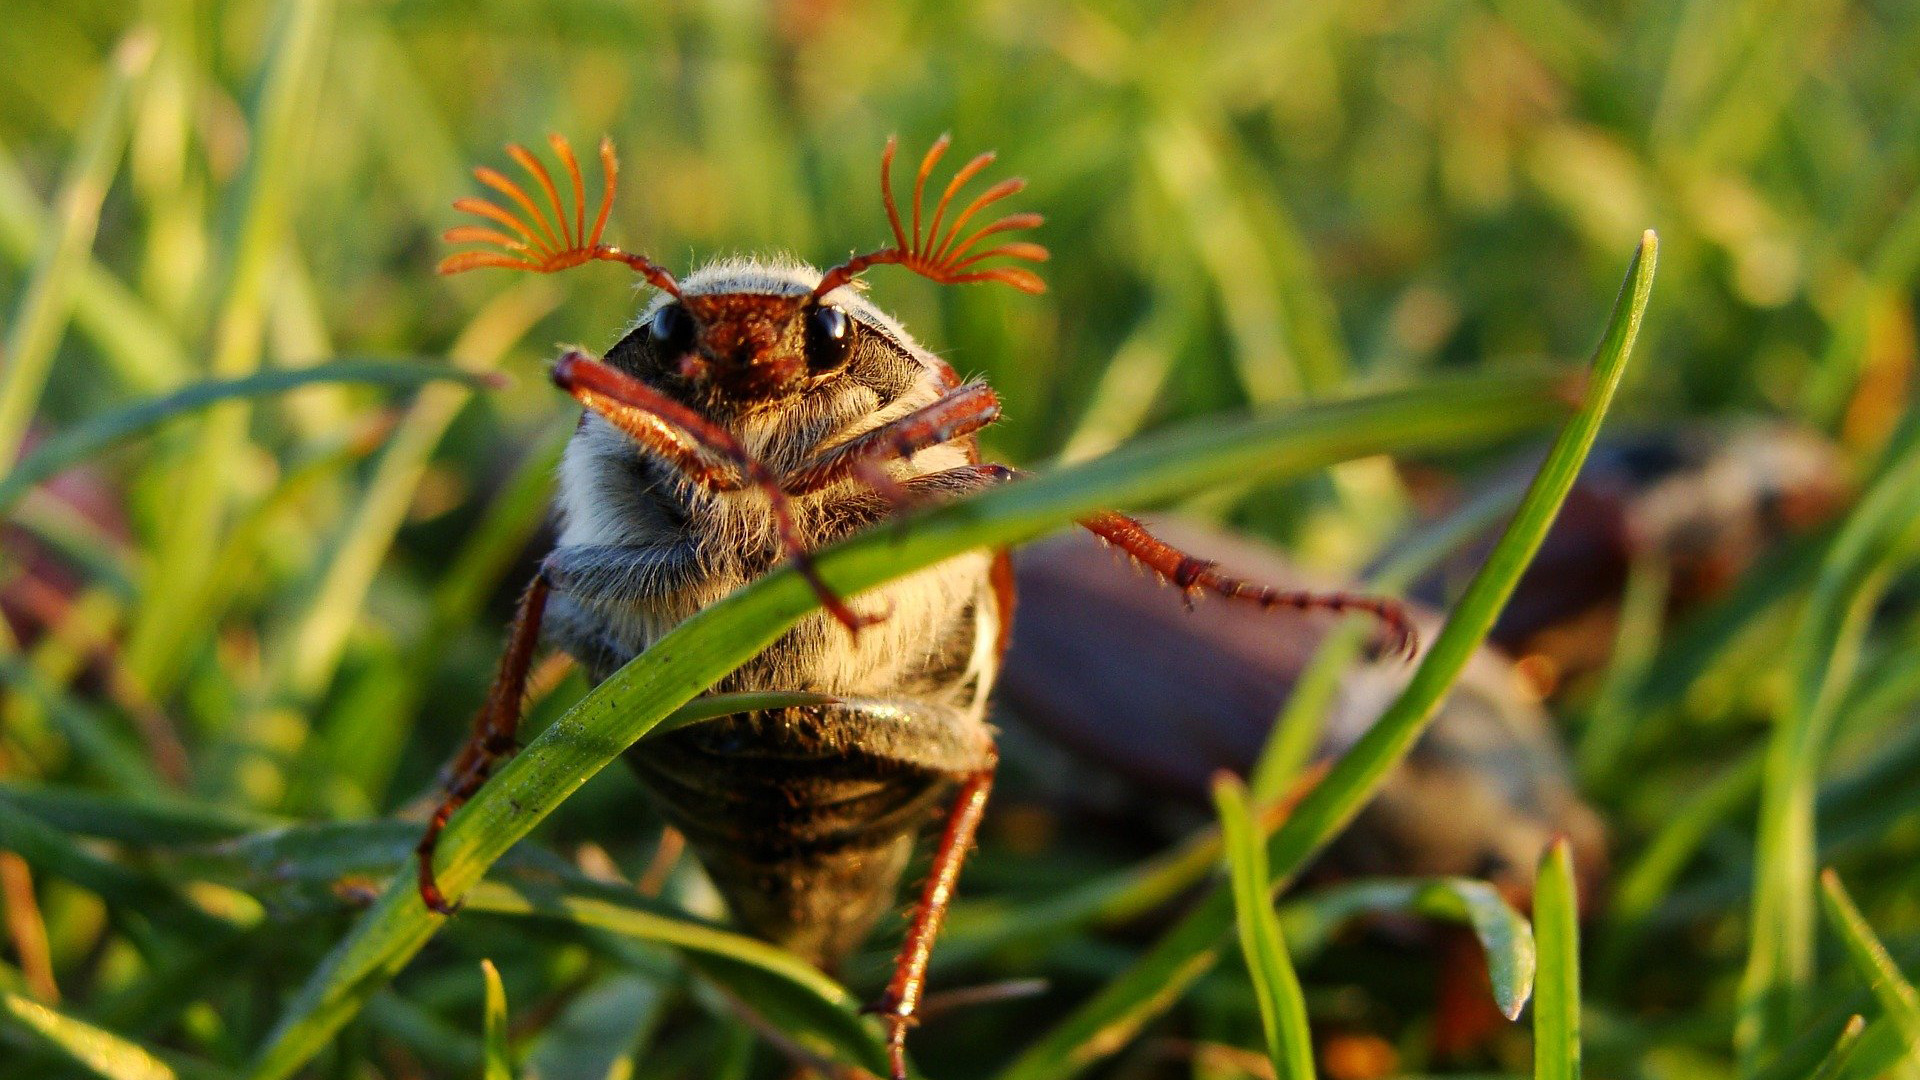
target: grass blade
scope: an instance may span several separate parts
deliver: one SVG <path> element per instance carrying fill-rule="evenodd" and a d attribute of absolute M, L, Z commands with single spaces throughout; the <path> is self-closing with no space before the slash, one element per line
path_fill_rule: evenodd
<path fill-rule="evenodd" d="M 318 99 L 326 47 L 332 38 L 333 0 L 286 0 L 250 121 L 253 152 L 243 185 L 229 259 L 221 278 L 210 365 L 215 378 L 238 378 L 258 372 L 273 270 L 285 239 L 292 204 L 303 176 L 298 146 L 308 136 Z M 191 645 L 201 640 L 209 582 L 216 574 L 205 556 L 218 548 L 235 463 L 246 443 L 249 410 L 239 401 L 208 414 L 189 455 L 145 587 L 145 595 L 127 645 L 127 664 L 135 679 L 157 699 L 170 693 Z"/>
<path fill-rule="evenodd" d="M 1575 880 L 1568 846 L 1563 838 L 1554 843 L 1542 861 L 1536 881 L 1534 900 L 1534 930 L 1540 954 L 1536 997 L 1534 1004 L 1534 1042 L 1535 1080 L 1579 1080 L 1581 1074 L 1579 954 Z"/>
<path fill-rule="evenodd" d="M 470 377 L 425 388 L 411 404 L 393 432 L 360 501 L 346 521 L 302 613 L 278 638 L 270 678 L 283 703 L 306 709 L 326 689 L 376 573 L 401 526 L 433 454 L 478 385 L 484 385 L 505 354 L 557 302 L 552 289 L 537 281 L 538 288 L 524 287 L 504 292 L 477 317 L 449 352 L 455 369 Z M 251 735 L 244 720 L 238 727 L 241 739 Z"/>
<path fill-rule="evenodd" d="M 41 397 L 72 308 L 75 283 L 89 261 L 103 203 L 119 165 L 127 137 L 130 88 L 152 56 L 152 35 L 137 31 L 117 49 L 70 170 L 57 197 L 57 224 L 43 240 L 43 248 L 0 349 L 5 366 L 0 382 L 0 463 L 11 463 L 18 452 Z"/>
<path fill-rule="evenodd" d="M 1536 969 L 1536 948 L 1531 926 L 1489 883 L 1461 877 L 1415 880 L 1368 880 L 1327 888 L 1288 902 L 1279 912 L 1295 955 L 1307 955 L 1323 946 L 1341 924 L 1365 914 L 1400 913 L 1464 923 L 1472 929 L 1485 952 L 1495 1003 L 1509 1019 L 1516 1019 L 1533 991 Z"/>
<path fill-rule="evenodd" d="M 276 370 L 238 378 L 206 380 L 163 396 L 87 419 L 39 445 L 0 481 L 0 514 L 8 510 L 34 486 L 122 440 L 153 429 L 174 418 L 229 401 L 273 396 L 305 386 L 334 383 L 358 383 L 403 387 L 438 381 L 455 381 L 475 387 L 493 385 L 484 375 L 409 361 L 344 360 L 302 369 Z"/>
<path fill-rule="evenodd" d="M 1657 252 L 1657 239 L 1648 231 L 1638 247 L 1594 361 L 1587 399 L 1556 440 L 1513 518 L 1466 591 L 1402 695 L 1305 798 L 1269 843 L 1269 855 L 1277 886 L 1285 883 L 1359 811 L 1391 768 L 1404 758 L 1473 652 L 1480 646 L 1551 524 L 1588 453 L 1619 384 L 1649 298 Z M 1126 1044 L 1143 1023 L 1165 1009 L 1212 964 L 1217 948 L 1232 921 L 1231 901 L 1216 890 L 1135 964 L 1028 1050 L 1002 1074 L 1003 1080 L 1061 1080 Z"/>
<path fill-rule="evenodd" d="M 93 340 L 102 358 L 127 388 L 137 392 L 158 392 L 187 381 L 192 367 L 186 350 L 172 328 L 149 305 L 109 270 L 89 257 L 80 268 L 72 285 L 72 320 L 79 330 Z M 0 250 L 19 264 L 30 264 L 53 229 L 52 217 L 10 154 L 0 147 Z"/>
<path fill-rule="evenodd" d="M 91 1024 L 11 993 L 0 995 L 0 1007 L 12 1023 L 31 1032 L 92 1073 L 107 1080 L 224 1080 L 226 1072 L 204 1065 L 177 1069 L 140 1045 Z"/>
<path fill-rule="evenodd" d="M 1855 1014 L 1847 1022 L 1828 1053 L 1808 1076 L 1808 1080 L 1833 1080 L 1844 1073 L 1866 1029 L 1866 1023 L 1862 1016 Z"/>
<path fill-rule="evenodd" d="M 1229 480 L 1299 474 L 1345 458 L 1401 448 L 1458 443 L 1525 426 L 1554 410 L 1549 380 L 1507 377 L 1451 380 L 1443 396 L 1428 389 L 1382 393 L 1313 405 L 1237 424 L 1214 421 L 1165 433 L 1093 462 L 1056 471 L 907 517 L 901 526 L 869 531 L 818 553 L 817 571 L 844 596 L 968 551 L 1016 544 L 1100 509 L 1144 503 Z M 568 795 L 671 712 L 758 652 L 818 603 L 800 576 L 784 568 L 697 614 L 603 683 L 512 760 L 454 820 L 441 841 L 440 881 L 450 896 L 459 897 L 508 849 Z M 258 1057 L 253 1076 L 276 1080 L 294 1071 L 435 933 L 444 920 L 427 912 L 404 874 L 362 918 L 298 996 Z"/>
<path fill-rule="evenodd" d="M 1886 466 L 1844 522 L 1821 566 L 1785 657 L 1791 696 L 1768 741 L 1756 843 L 1749 953 L 1740 988 L 1735 1042 L 1744 1075 L 1755 1075 L 1762 1060 L 1798 1029 L 1800 996 L 1812 980 L 1815 938 L 1816 801 L 1819 773 L 1829 735 L 1857 666 L 1869 617 L 1898 560 L 1911 547 L 1920 515 L 1920 438 L 1910 431 L 1888 456 Z"/>
<path fill-rule="evenodd" d="M 1228 773 L 1215 779 L 1214 795 L 1223 836 L 1224 860 L 1230 875 L 1241 948 L 1252 983 L 1275 1075 L 1283 1080 L 1312 1080 L 1315 1074 L 1312 1038 L 1303 993 L 1267 889 L 1268 871 L 1265 846 L 1254 824 L 1245 786 Z"/>
<path fill-rule="evenodd" d="M 1872 989 L 1886 1015 L 1899 1030 L 1907 1046 L 1909 1066 L 1920 1066 L 1920 993 L 1904 978 L 1885 947 L 1855 905 L 1838 876 L 1831 868 L 1821 874 L 1822 896 L 1829 926 L 1840 937 L 1855 968 Z"/>
<path fill-rule="evenodd" d="M 497 969 L 490 959 L 481 959 L 480 964 L 485 985 L 484 998 L 483 1080 L 514 1080 L 508 1044 L 508 1013 L 505 990 Z"/>

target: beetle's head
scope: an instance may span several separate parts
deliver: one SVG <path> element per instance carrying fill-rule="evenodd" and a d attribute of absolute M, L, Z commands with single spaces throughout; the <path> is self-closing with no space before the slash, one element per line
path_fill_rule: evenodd
<path fill-rule="evenodd" d="M 858 330 L 855 321 L 843 307 L 820 298 L 751 292 L 688 293 L 658 306 L 635 332 L 649 357 L 649 366 L 687 391 L 689 397 L 728 401 L 748 406 L 791 397 L 841 371 L 849 360 Z"/>

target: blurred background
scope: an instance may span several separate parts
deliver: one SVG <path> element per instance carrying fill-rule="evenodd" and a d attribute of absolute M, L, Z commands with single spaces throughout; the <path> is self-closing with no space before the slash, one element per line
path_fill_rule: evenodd
<path fill-rule="evenodd" d="M 633 278 L 611 266 L 545 279 L 432 273 L 473 164 L 505 165 L 502 143 L 612 135 L 624 165 L 609 238 L 680 272 L 729 253 L 787 252 L 820 265 L 884 240 L 877 155 L 894 132 L 910 157 L 943 131 L 1031 182 L 1019 208 L 1044 212 L 1044 297 L 875 274 L 872 296 L 930 347 L 999 388 L 1007 418 L 983 436 L 989 455 L 1025 466 L 1090 457 L 1165 424 L 1497 364 L 1576 366 L 1590 352 L 1641 229 L 1661 232 L 1660 282 L 1612 426 L 1656 441 L 1759 426 L 1758 446 L 1812 439 L 1822 504 L 1800 549 L 1749 533 L 1678 624 L 1665 626 L 1676 551 L 1606 517 L 1608 620 L 1576 661 L 1513 637 L 1522 672 L 1499 684 L 1573 747 L 1559 775 L 1606 827 L 1610 882 L 1591 906 L 1588 1069 L 1605 1076 L 1731 1076 L 1734 994 L 1746 956 L 1760 750 L 1788 692 L 1779 658 L 1847 488 L 1872 471 L 1909 412 L 1920 211 L 1920 7 L 1834 0 L 1640 2 L 1008 3 L 237 0 L 8 0 L 0 55 L 0 461 L 185 386 L 343 361 L 505 375 L 511 390 L 323 382 L 177 417 L 8 499 L 1 559 L 4 829 L 0 873 L 9 924 L 0 984 L 129 1038 L 237 1068 L 413 833 L 395 823 L 366 869 L 310 829 L 297 852 L 246 845 L 271 826 L 389 819 L 428 792 L 484 691 L 512 602 L 541 547 L 552 468 L 577 414 L 542 375 L 561 342 L 604 351 L 638 310 Z M 475 1075 L 483 954 L 503 969 L 531 1075 L 779 1076 L 785 1060 L 663 952 L 632 957 L 567 931 L 471 917 L 440 938 L 313 1073 L 341 1077 Z M 1900 733 L 1920 698 L 1910 661 L 1920 630 L 1900 561 L 1871 606 L 1822 789 L 1822 840 L 1898 957 L 1920 947 L 1920 752 Z M 1433 461 L 1354 461 L 1310 482 L 1193 493 L 1180 516 L 1277 545 L 1322 581 L 1358 576 L 1511 470 L 1518 444 Z M 1348 928 L 1301 961 L 1329 1075 L 1527 1070 L 1523 1028 L 1450 1044 L 1438 980 L 1454 955 L 1416 927 Z M 1074 759 L 1103 777 L 1099 807 L 1063 806 L 1042 780 L 1061 748 L 1029 730 L 964 892 L 1012 913 L 1151 857 L 1205 821 L 1159 805 L 1110 761 Z M 949 985 L 1042 975 L 1047 996 L 956 1011 L 915 1046 L 938 1076 L 985 1076 L 1140 952 L 1164 914 L 1113 926 L 1086 924 L 961 944 Z M 608 770 L 543 827 L 539 844 L 584 872 L 647 881 L 696 912 L 716 909 L 619 770 Z M 1259 1028 L 1243 975 L 1230 964 L 1102 1068 L 1113 1076 L 1259 1076 Z M 75 1066 L 15 1025 L 0 1045 L 0 1077 L 61 1075 Z M 585 690 L 574 675 L 550 688 L 534 728 Z M 1800 489 L 1751 483 L 1759 514 Z M 221 921 L 220 949 L 197 947 L 194 917 Z M 201 912 L 172 920 L 151 892 Z M 134 812 L 164 793 L 174 818 Z M 1112 834 L 1070 829 L 1091 812 Z"/>

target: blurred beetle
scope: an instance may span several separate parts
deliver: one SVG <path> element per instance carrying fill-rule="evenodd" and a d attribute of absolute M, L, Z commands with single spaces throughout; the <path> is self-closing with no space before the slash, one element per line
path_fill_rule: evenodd
<path fill-rule="evenodd" d="M 1012 730 L 1029 729 L 1129 781 L 1143 792 L 1199 807 L 1206 804 L 1209 779 L 1219 768 L 1248 772 L 1297 680 L 1337 620 L 1317 617 L 1295 620 L 1283 634 L 1224 605 L 1204 619 L 1189 619 L 1175 595 L 1104 552 L 1097 541 L 1063 535 L 1016 553 L 1015 570 L 1022 597 L 1002 678 L 1000 699 Z M 1569 836 L 1586 881 L 1596 880 L 1605 857 L 1600 818 L 1580 800 L 1547 715 L 1511 663 L 1490 649 L 1475 655 L 1427 732 L 1323 862 L 1343 873 L 1482 876 L 1516 888 L 1530 880 L 1533 864 L 1554 835 Z M 1332 758 L 1351 746 L 1382 713 L 1411 676 L 1411 668 L 1358 665 L 1343 675 L 1324 729 L 1320 756 Z M 1155 527 L 1199 556 L 1246 567 L 1276 581 L 1306 585 L 1299 570 L 1260 544 L 1164 520 Z M 1432 612 L 1414 609 L 1415 622 L 1428 634 L 1439 624 Z"/>
<path fill-rule="evenodd" d="M 1669 570 L 1668 615 L 1677 616 L 1725 592 L 1779 542 L 1833 518 L 1852 496 L 1851 470 L 1840 448 L 1813 431 L 1782 422 L 1750 419 L 1624 434 L 1597 446 L 1543 545 L 1489 637 L 1519 659 L 1548 697 L 1605 666 L 1614 642 L 1621 598 L 1635 561 L 1650 558 L 1665 562 Z M 1409 591 L 1420 602 L 1443 608 L 1459 592 L 1492 545 L 1491 536 L 1459 553 Z M 1516 461 L 1499 475 L 1517 480 L 1531 474 L 1537 461 Z"/>

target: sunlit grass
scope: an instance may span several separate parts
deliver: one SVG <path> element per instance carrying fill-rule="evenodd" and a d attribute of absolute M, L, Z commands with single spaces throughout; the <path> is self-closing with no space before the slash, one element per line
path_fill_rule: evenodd
<path fill-rule="evenodd" d="M 806 590 L 779 575 L 702 615 L 676 646 L 594 691 L 568 679 L 535 711 L 525 752 L 447 834 L 443 874 L 470 906 L 444 927 L 398 883 L 421 797 L 481 695 L 571 416 L 541 376 L 559 341 L 604 349 L 636 309 L 631 280 L 607 266 L 541 281 L 437 279 L 429 272 L 468 166 L 551 130 L 621 143 L 627 182 L 610 233 L 678 270 L 712 254 L 777 250 L 824 262 L 884 235 L 874 174 L 885 135 L 998 151 L 1048 220 L 1044 299 L 875 276 L 873 298 L 1008 403 L 987 449 L 1041 476 L 823 559 L 840 585 L 865 585 L 973 545 L 1022 541 L 1097 504 L 1163 504 L 1286 544 L 1325 573 L 1359 573 L 1406 527 L 1433 470 L 1473 480 L 1496 453 L 1578 417 L 1527 507 L 1393 713 L 1298 805 L 1263 853 L 1272 877 L 1290 882 L 1409 743 L 1492 617 L 1619 384 L 1612 424 L 1663 425 L 1758 412 L 1814 426 L 1843 444 L 1863 484 L 1855 506 L 1689 620 L 1660 628 L 1665 567 L 1638 568 L 1614 665 L 1565 710 L 1585 795 L 1610 823 L 1612 876 L 1576 935 L 1565 863 L 1548 859 L 1535 923 L 1466 880 L 1358 882 L 1284 894 L 1279 915 L 1313 1040 L 1268 1040 L 1261 1007 L 1291 996 L 1217 959 L 1253 917 L 1249 837 L 1236 836 L 1237 913 L 1212 825 L 1136 861 L 1025 828 L 1016 793 L 990 825 L 936 966 L 936 988 L 1041 976 L 1048 996 L 935 1017 L 913 1043 L 927 1076 L 1232 1075 L 1219 1046 L 1298 1072 L 1344 1032 L 1379 1036 L 1402 1072 L 1868 1078 L 1893 1069 L 1912 1043 L 1920 768 L 1914 579 L 1920 432 L 1914 421 L 1920 13 L 1898 5 L 1593 5 L 649 4 L 288 0 L 131 6 L 27 0 L 8 8 L 0 49 L 0 581 L 11 621 L 0 638 L 1 1079 L 73 1075 L 312 1076 L 488 1076 L 616 1062 L 634 1078 L 784 1076 L 791 1057 L 878 1067 L 874 1027 L 856 1013 L 876 957 L 832 980 L 728 929 L 686 860 L 642 898 L 659 829 L 619 770 L 588 776 L 806 609 Z M 1351 944 L 1353 920 L 1416 915 L 1472 928 L 1502 1011 L 1536 1010 L 1466 1062 L 1430 1061 L 1431 955 Z M 1657 226 L 1664 264 L 1632 364 L 1573 385 L 1635 238 Z M 1308 694 L 1251 780 L 1256 807 L 1296 793 L 1318 727 Z M 58 602 L 22 609 L 20 589 L 48 581 Z M 1611 326 L 1639 326 L 1636 287 Z"/>

